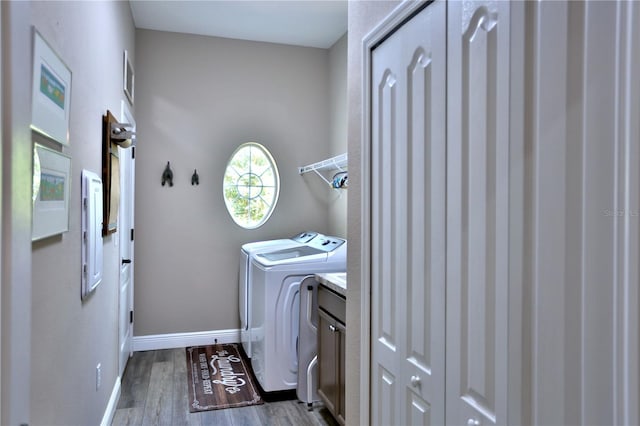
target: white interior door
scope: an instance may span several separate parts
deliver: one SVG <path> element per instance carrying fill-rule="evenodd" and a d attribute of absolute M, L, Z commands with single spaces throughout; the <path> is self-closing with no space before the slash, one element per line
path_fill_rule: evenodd
<path fill-rule="evenodd" d="M 134 208 L 135 161 L 134 157 L 135 147 L 123 149 L 119 147 L 120 179 L 120 203 L 118 221 L 120 264 L 119 287 L 119 372 L 121 377 L 132 352 L 133 316 L 134 264 L 134 240 L 133 236 Z M 122 101 L 121 122 L 131 124 L 135 131 L 135 121 L 125 101 Z"/>
<path fill-rule="evenodd" d="M 446 423 L 472 425 L 506 423 L 507 416 L 508 321 L 509 201 L 509 2 L 473 2 L 448 2 L 447 25 L 448 30 L 447 117 L 447 322 Z"/>
<path fill-rule="evenodd" d="M 372 317 L 371 420 L 373 425 L 413 425 L 444 424 L 445 418 L 445 224 L 446 74 L 446 3 L 437 1 L 418 13 L 372 52 L 371 201 L 371 263 Z"/>

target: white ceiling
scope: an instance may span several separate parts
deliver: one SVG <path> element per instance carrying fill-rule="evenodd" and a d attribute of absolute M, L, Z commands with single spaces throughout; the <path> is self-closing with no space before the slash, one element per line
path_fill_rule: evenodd
<path fill-rule="evenodd" d="M 129 0 L 136 28 L 212 36 L 322 48 L 330 48 L 347 30 L 347 0 L 211 0 L 207 1 L 157 0 Z"/>

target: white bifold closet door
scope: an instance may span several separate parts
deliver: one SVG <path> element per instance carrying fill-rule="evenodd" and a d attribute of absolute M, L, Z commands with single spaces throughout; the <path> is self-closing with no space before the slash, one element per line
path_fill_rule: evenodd
<path fill-rule="evenodd" d="M 508 295 L 509 261 L 509 88 L 510 75 L 509 46 L 509 2 L 447 2 L 447 197 L 446 364 L 446 423 L 456 425 L 507 424 L 507 392 L 509 301 Z"/>
<path fill-rule="evenodd" d="M 372 61 L 371 222 L 371 297 L 372 323 L 371 420 L 373 425 L 444 424 L 445 348 L 445 234 L 446 50 L 445 30 L 446 10 L 444 2 L 437 2 L 425 8 L 373 51 Z"/>
<path fill-rule="evenodd" d="M 371 88 L 371 340 L 372 344 L 371 379 L 371 420 L 373 425 L 487 424 L 506 423 L 508 337 L 509 115 L 509 4 L 505 2 L 434 2 L 419 12 L 372 51 Z"/>

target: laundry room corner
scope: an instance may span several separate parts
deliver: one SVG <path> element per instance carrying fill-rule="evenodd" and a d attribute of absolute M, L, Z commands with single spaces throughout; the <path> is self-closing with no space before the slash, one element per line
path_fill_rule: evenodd
<path fill-rule="evenodd" d="M 279 238 L 308 228 L 327 233 L 329 224 L 324 203 L 312 193 L 298 173 L 298 166 L 329 155 L 328 50 L 137 29 L 136 33 L 137 81 L 136 93 L 138 136 L 136 156 L 136 270 L 134 341 L 142 336 L 222 330 L 238 330 L 238 252 L 243 243 Z M 237 225 L 226 210 L 222 189 L 225 168 L 235 150 L 244 142 L 258 142 L 270 151 L 280 174 L 280 191 L 276 207 L 267 222 L 255 229 L 245 229 Z M 169 161 L 173 174 L 173 186 L 162 185 L 162 172 Z M 194 169 L 199 173 L 199 185 L 190 184 Z"/>

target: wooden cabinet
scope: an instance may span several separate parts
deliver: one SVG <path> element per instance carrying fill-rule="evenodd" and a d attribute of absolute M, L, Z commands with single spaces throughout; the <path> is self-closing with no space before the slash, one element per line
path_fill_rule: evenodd
<path fill-rule="evenodd" d="M 318 325 L 318 376 L 319 386 L 318 393 L 328 409 L 340 424 L 345 424 L 345 324 L 346 299 L 323 286 L 319 286 L 318 291 L 319 320 Z"/>

